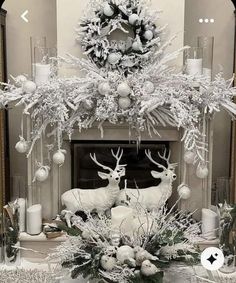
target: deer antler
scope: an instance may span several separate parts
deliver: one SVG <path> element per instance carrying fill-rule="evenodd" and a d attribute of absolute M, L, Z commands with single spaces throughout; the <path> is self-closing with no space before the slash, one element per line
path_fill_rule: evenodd
<path fill-rule="evenodd" d="M 93 161 L 99 166 L 103 168 L 105 170 L 110 170 L 108 171 L 112 172 L 112 169 L 109 167 L 104 165 L 97 161 L 96 155 L 94 152 L 93 156 L 90 152 L 90 156 Z"/>
<path fill-rule="evenodd" d="M 168 169 L 173 168 L 173 169 L 179 164 L 175 163 L 170 163 L 169 159 L 170 161 L 171 151 L 170 149 L 167 158 L 166 155 L 166 150 L 167 152 L 166 147 L 162 156 L 158 151 L 158 153 L 159 157 L 167 162 L 167 168 L 170 168 Z"/>
<path fill-rule="evenodd" d="M 152 158 L 150 148 L 149 150 L 145 150 L 145 153 L 147 157 L 149 160 L 160 168 L 164 169 L 164 170 L 168 169 L 166 167 L 162 165 L 157 162 Z"/>
<path fill-rule="evenodd" d="M 120 150 L 120 147 L 119 147 L 116 153 L 116 155 L 113 150 L 112 148 L 111 150 L 112 156 L 117 160 L 115 169 L 117 169 L 117 168 L 126 166 L 126 164 L 120 165 L 119 164 L 120 161 L 123 155 L 123 150 L 124 149 Z"/>

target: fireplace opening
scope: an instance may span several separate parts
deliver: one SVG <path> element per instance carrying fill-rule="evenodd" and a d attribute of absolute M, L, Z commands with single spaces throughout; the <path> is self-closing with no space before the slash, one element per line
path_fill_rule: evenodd
<path fill-rule="evenodd" d="M 127 164 L 126 171 L 126 176 L 121 179 L 120 187 L 124 189 L 124 181 L 127 180 L 127 188 L 143 188 L 160 184 L 160 180 L 152 178 L 150 171 L 153 170 L 161 172 L 162 170 L 148 160 L 145 154 L 145 149 L 150 149 L 152 153 L 153 158 L 159 163 L 166 166 L 166 162 L 161 159 L 158 155 L 158 151 L 163 155 L 165 148 L 169 151 L 169 142 L 142 142 L 138 149 L 136 143 L 137 142 L 115 141 L 72 141 L 71 145 L 72 161 L 72 182 L 73 188 L 92 189 L 102 187 L 107 185 L 107 180 L 102 180 L 98 175 L 97 171 L 105 172 L 102 168 L 96 165 L 90 158 L 90 153 L 95 153 L 98 161 L 101 163 L 114 169 L 116 162 L 111 153 L 112 148 L 115 152 L 119 147 L 123 149 L 123 154 L 120 164 Z"/>

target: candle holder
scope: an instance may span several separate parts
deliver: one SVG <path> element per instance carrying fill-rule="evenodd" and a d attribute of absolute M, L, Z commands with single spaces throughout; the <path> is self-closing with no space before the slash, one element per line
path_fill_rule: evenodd
<path fill-rule="evenodd" d="M 41 36 L 31 36 L 30 38 L 30 42 L 31 58 L 31 77 L 34 78 L 34 72 L 35 74 L 34 65 L 34 50 L 36 47 L 41 48 L 46 48 L 46 38 L 45 36 L 39 37 Z"/>
<path fill-rule="evenodd" d="M 207 78 L 210 80 L 212 79 L 213 61 L 213 57 L 214 41 L 214 37 L 199 36 L 197 39 L 199 48 L 202 48 L 203 52 L 203 59 L 202 64 L 203 70 L 202 74 Z"/>
<path fill-rule="evenodd" d="M 189 75 L 196 77 L 201 76 L 203 71 L 203 49 L 199 47 L 191 47 L 187 49 L 186 49 L 184 54 L 185 60 L 185 72 L 188 76 Z"/>

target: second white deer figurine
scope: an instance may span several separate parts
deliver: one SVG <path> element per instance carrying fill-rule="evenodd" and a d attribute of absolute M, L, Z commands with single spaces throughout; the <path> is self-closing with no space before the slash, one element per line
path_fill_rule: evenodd
<path fill-rule="evenodd" d="M 99 177 L 103 179 L 107 179 L 109 183 L 106 187 L 102 187 L 95 189 L 87 189 L 89 190 L 75 188 L 64 193 L 61 198 L 62 205 L 65 205 L 67 210 L 73 212 L 79 211 L 90 212 L 95 211 L 99 214 L 104 214 L 106 210 L 110 209 L 114 204 L 119 194 L 120 189 L 119 186 L 120 180 L 122 176 L 125 176 L 125 165 L 119 165 L 120 161 L 124 151 L 119 148 L 115 154 L 113 150 L 111 150 L 113 156 L 116 160 L 116 165 L 114 171 L 113 169 L 98 162 L 95 153 L 94 155 L 90 154 L 91 159 L 99 166 L 104 170 L 108 170 L 108 173 L 98 172 Z"/>
<path fill-rule="evenodd" d="M 142 207 L 150 211 L 162 207 L 170 197 L 172 193 L 172 182 L 176 179 L 176 175 L 174 171 L 177 164 L 170 164 L 169 160 L 170 158 L 170 151 L 167 158 L 166 155 L 166 149 L 163 156 L 158 153 L 159 157 L 166 161 L 167 167 L 162 165 L 157 162 L 152 158 L 150 150 L 146 150 L 145 153 L 149 160 L 163 170 L 163 172 L 151 171 L 151 175 L 156 179 L 161 179 L 161 183 L 159 185 L 141 189 L 132 189 L 126 188 L 120 192 L 119 196 L 116 202 L 116 205 L 124 205 L 135 206 L 139 203 Z"/>

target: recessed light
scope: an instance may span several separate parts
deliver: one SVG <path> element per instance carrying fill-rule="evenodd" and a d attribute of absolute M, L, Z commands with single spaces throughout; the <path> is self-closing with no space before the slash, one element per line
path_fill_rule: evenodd
<path fill-rule="evenodd" d="M 205 23 L 209 23 L 209 19 L 205 19 L 205 21 L 204 19 Z"/>
<path fill-rule="evenodd" d="M 199 20 L 199 23 L 203 23 L 203 19 L 201 17 Z"/>
<path fill-rule="evenodd" d="M 210 23 L 214 23 L 216 21 L 214 19 L 210 19 Z"/>

